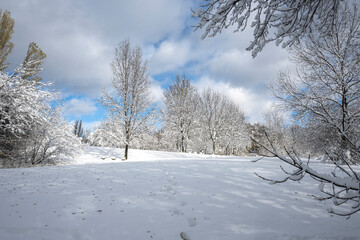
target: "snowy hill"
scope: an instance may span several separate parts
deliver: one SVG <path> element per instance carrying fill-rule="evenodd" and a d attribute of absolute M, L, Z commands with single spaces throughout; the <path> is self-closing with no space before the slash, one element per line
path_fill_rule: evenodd
<path fill-rule="evenodd" d="M 121 162 L 122 150 L 106 148 L 85 147 L 83 154 L 74 160 L 72 164 L 58 166 L 15 169 L 0 169 L 0 239 L 130 239 L 190 239 L 194 240 L 251 239 L 360 239 L 360 214 L 355 214 L 348 220 L 342 217 L 330 216 L 326 210 L 329 206 L 322 202 L 314 201 L 308 194 L 317 194 L 317 185 L 310 179 L 304 179 L 301 184 L 295 183 L 287 183 L 280 185 L 270 185 L 255 176 L 254 172 L 270 177 L 280 176 L 279 163 L 274 158 L 255 163 L 251 162 L 251 158 L 216 156 L 137 150 L 130 150 L 129 161 Z M 331 167 L 314 163 L 326 171 Z"/>

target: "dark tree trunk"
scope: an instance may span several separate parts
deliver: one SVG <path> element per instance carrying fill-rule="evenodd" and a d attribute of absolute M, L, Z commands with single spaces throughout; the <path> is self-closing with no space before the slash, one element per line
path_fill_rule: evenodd
<path fill-rule="evenodd" d="M 186 152 L 185 143 L 185 138 L 182 134 L 181 141 L 181 152 Z"/>
<path fill-rule="evenodd" d="M 125 146 L 125 154 L 124 157 L 126 161 L 128 158 L 128 150 L 129 146 L 127 143 Z"/>

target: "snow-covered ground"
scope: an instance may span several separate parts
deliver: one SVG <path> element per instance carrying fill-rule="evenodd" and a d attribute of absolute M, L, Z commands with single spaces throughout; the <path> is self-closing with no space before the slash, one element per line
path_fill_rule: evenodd
<path fill-rule="evenodd" d="M 0 239 L 57 239 L 61 240 L 72 239 L 80 240 L 85 239 L 165 239 L 219 240 L 226 239 L 290 239 L 294 240 L 333 239 L 353 240 L 360 239 L 360 213 L 348 219 L 329 215 L 326 210 L 331 205 L 313 200 L 308 194 L 317 194 L 317 184 L 306 178 L 300 183 L 287 183 L 279 185 L 271 185 L 255 176 L 254 171 L 269 177 L 280 177 L 279 162 L 274 159 L 268 159 L 256 163 L 250 162 L 251 158 L 228 157 L 135 150 L 130 150 L 130 161 L 121 162 L 122 151 L 108 148 L 85 147 L 83 155 L 78 157 L 72 164 L 58 166 L 15 169 L 0 169 Z M 325 171 L 331 166 L 315 163 Z"/>

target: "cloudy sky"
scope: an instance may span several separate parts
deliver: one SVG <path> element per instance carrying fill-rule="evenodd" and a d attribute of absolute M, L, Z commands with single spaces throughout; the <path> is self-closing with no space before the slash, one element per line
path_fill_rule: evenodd
<path fill-rule="evenodd" d="M 28 44 L 34 40 L 47 55 L 42 75 L 43 79 L 53 82 L 55 88 L 64 93 L 64 104 L 69 120 L 82 119 L 88 126 L 92 126 L 104 118 L 104 111 L 96 101 L 102 88 L 110 88 L 112 72 L 109 65 L 114 55 L 114 50 L 118 43 L 129 38 L 132 44 L 140 45 L 143 49 L 144 55 L 148 60 L 154 98 L 161 102 L 163 89 L 170 84 L 177 74 L 185 74 L 190 77 L 194 85 L 200 89 L 210 87 L 227 95 L 242 107 L 251 123 L 262 122 L 262 114 L 271 105 L 272 97 L 265 85 L 275 80 L 279 71 L 289 68 L 287 52 L 270 44 L 254 59 L 245 49 L 252 39 L 252 29 L 235 34 L 230 28 L 217 37 L 201 40 L 202 31 L 196 31 L 192 28 L 196 20 L 191 17 L 191 8 L 195 9 L 200 5 L 200 0 L 134 0 L 130 1 L 120 0 L 97 1 L 93 0 L 63 0 L 59 1 L 49 0 L 0 0 L 1 8 L 9 10 L 15 21 L 15 32 L 12 40 L 16 46 L 8 60 L 12 63 L 8 70 L 9 71 L 22 62 L 25 56 Z"/>

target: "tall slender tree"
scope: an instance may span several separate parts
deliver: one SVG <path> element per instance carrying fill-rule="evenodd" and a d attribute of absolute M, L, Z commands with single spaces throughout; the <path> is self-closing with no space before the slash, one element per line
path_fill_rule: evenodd
<path fill-rule="evenodd" d="M 114 90 L 113 95 L 104 89 L 103 89 L 100 101 L 107 110 L 109 115 L 115 118 L 119 118 L 121 120 L 121 124 L 119 127 L 123 130 L 125 150 L 124 158 L 128 160 L 128 152 L 129 146 L 134 137 L 152 120 L 155 115 L 156 107 L 152 101 L 150 89 L 150 78 L 149 80 L 147 61 L 143 60 L 142 50 L 139 46 L 132 48 L 129 40 L 122 41 L 115 50 L 115 57 L 111 64 L 113 74 L 112 83 Z"/>

